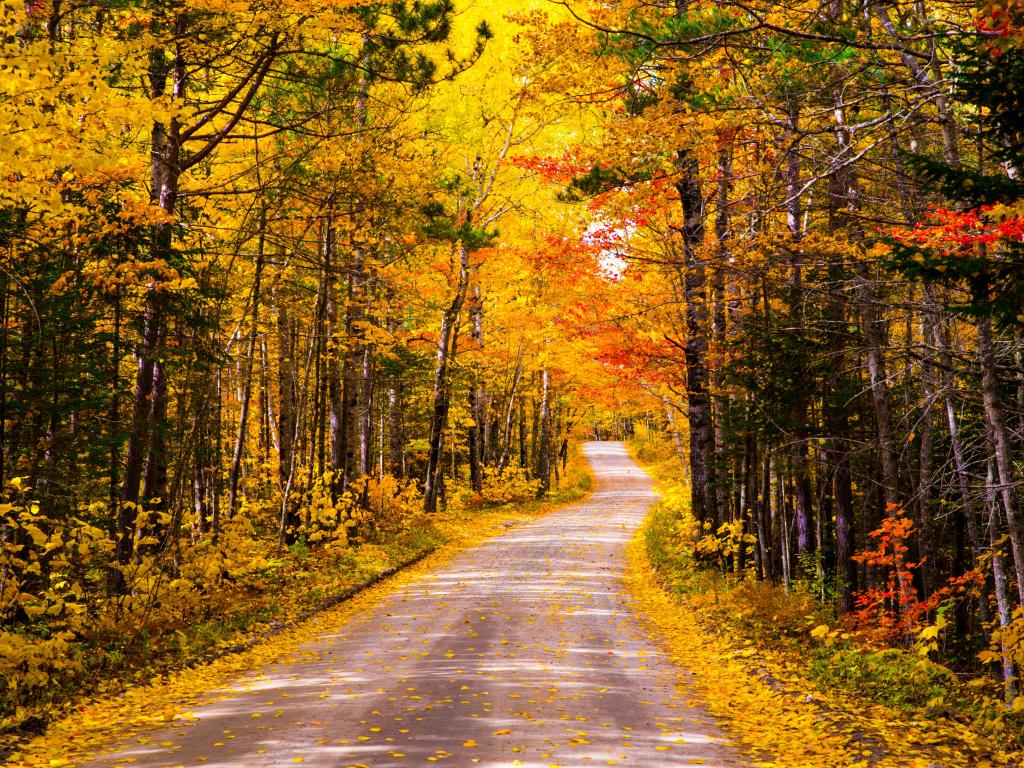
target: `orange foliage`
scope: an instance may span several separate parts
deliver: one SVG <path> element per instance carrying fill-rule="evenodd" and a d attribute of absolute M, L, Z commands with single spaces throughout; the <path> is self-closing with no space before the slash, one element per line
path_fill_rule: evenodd
<path fill-rule="evenodd" d="M 880 645 L 913 644 L 918 631 L 936 609 L 944 603 L 961 597 L 984 583 L 984 577 L 979 570 L 972 570 L 960 576 L 950 578 L 945 585 L 923 598 L 914 584 L 915 576 L 924 562 L 910 559 L 909 541 L 915 526 L 901 506 L 890 503 L 887 507 L 887 516 L 879 528 L 867 534 L 877 541 L 877 548 L 855 554 L 853 559 L 871 568 L 882 570 L 885 583 L 869 587 L 857 593 L 855 600 L 857 609 L 845 619 L 847 624 L 870 642 Z"/>

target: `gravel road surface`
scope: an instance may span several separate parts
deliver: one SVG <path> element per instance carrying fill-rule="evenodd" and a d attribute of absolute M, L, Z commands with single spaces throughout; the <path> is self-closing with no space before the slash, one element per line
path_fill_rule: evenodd
<path fill-rule="evenodd" d="M 585 501 L 524 525 L 463 553 L 438 570 L 401 588 L 369 610 L 301 649 L 303 660 L 287 659 L 252 673 L 192 711 L 196 718 L 122 747 L 91 765 L 176 766 L 219 768 L 290 766 L 393 768 L 408 766 L 524 766 L 534 768 L 616 765 L 661 768 L 684 765 L 736 766 L 741 764 L 710 716 L 700 708 L 682 673 L 664 657 L 628 606 L 621 590 L 625 547 L 655 497 L 649 477 L 630 459 L 621 443 L 588 443 L 584 449 L 597 480 L 595 492 Z"/>

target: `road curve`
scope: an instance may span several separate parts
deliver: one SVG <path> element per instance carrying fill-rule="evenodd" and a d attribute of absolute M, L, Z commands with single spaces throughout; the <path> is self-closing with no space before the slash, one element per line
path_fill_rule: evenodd
<path fill-rule="evenodd" d="M 393 768 L 428 765 L 545 768 L 552 766 L 630 765 L 647 768 L 687 765 L 736 766 L 741 764 L 712 719 L 697 707 L 681 673 L 659 651 L 620 595 L 624 547 L 655 497 L 649 478 L 628 456 L 620 443 L 589 443 L 583 448 L 597 480 L 594 494 L 585 501 L 520 527 L 463 553 L 438 570 L 406 586 L 305 649 L 305 662 L 283 660 L 234 682 L 230 692 L 194 709 L 195 719 L 100 758 L 90 765 L 224 768 L 289 766 Z"/>

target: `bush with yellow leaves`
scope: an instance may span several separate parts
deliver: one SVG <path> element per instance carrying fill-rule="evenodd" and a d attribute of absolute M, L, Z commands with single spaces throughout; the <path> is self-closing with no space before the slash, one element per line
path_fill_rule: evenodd
<path fill-rule="evenodd" d="M 418 524 L 425 523 L 421 495 L 414 481 L 401 479 L 385 473 L 382 477 L 364 477 L 357 480 L 346 495 L 345 504 L 347 515 L 367 541 L 379 542 L 390 536 L 406 531 Z"/>
<path fill-rule="evenodd" d="M 104 501 L 68 514 L 48 516 L 31 498 L 31 491 L 20 477 L 10 481 L 0 497 L 0 734 L 45 711 L 54 695 L 71 695 L 105 678 L 126 680 L 179 660 L 205 655 L 264 623 L 288 619 L 436 546 L 436 533 L 423 519 L 422 501 L 414 483 L 390 477 L 363 478 L 335 497 L 330 472 L 294 487 L 290 501 L 299 512 L 292 547 L 284 547 L 280 531 L 281 499 L 273 484 L 251 483 L 260 492 L 241 498 L 234 514 L 210 518 L 140 507 L 130 561 L 117 562 L 115 519 Z"/>
<path fill-rule="evenodd" d="M 1017 670 L 1017 677 L 1021 677 L 1024 669 L 1024 607 L 1017 607 L 1012 613 L 1010 621 L 1004 626 L 997 627 L 992 631 L 989 648 L 979 653 L 979 659 L 984 663 L 1002 666 L 1000 676 L 1009 681 L 1004 684 L 1004 698 L 1011 702 L 1011 708 L 1016 713 L 1024 713 L 1024 695 L 1016 695 L 1014 683 L 1013 671 Z"/>
<path fill-rule="evenodd" d="M 86 624 L 90 603 L 87 596 L 102 578 L 98 565 L 112 549 L 112 543 L 104 532 L 78 519 L 58 524 L 46 518 L 35 503 L 26 500 L 21 478 L 15 478 L 8 487 L 9 502 L 0 504 L 0 626 L 5 627 L 0 632 L 0 729 L 4 724 L 6 714 L 21 707 L 28 695 L 49 685 L 54 674 L 78 671 L 81 665 L 70 649 L 73 640 Z"/>
<path fill-rule="evenodd" d="M 501 471 L 494 468 L 484 468 L 480 497 L 485 504 L 494 505 L 528 501 L 536 498 L 540 488 L 540 480 L 530 479 L 526 469 L 516 466 L 510 466 Z"/>

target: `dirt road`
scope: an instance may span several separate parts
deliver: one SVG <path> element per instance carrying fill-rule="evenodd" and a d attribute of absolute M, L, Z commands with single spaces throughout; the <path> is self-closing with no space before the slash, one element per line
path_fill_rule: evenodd
<path fill-rule="evenodd" d="M 294 766 L 385 768 L 403 766 L 567 766 L 624 765 L 652 768 L 686 765 L 731 766 L 740 764 L 709 717 L 697 707 L 679 675 L 640 626 L 620 592 L 624 548 L 655 497 L 650 480 L 618 443 L 590 443 L 584 448 L 598 482 L 591 498 L 466 551 L 438 571 L 399 590 L 371 610 L 303 649 L 305 661 L 285 660 L 234 682 L 231 691 L 193 710 L 196 720 L 170 728 L 97 761 L 95 765 L 239 767 Z"/>

